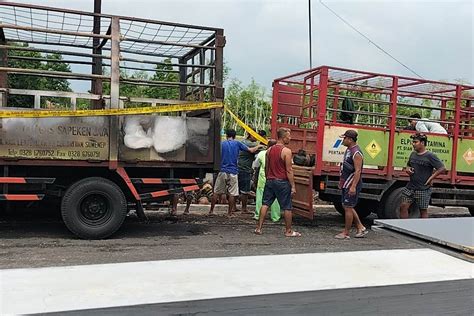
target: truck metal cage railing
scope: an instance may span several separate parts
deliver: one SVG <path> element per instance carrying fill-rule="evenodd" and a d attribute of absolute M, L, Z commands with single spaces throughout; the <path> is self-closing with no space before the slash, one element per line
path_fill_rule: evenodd
<path fill-rule="evenodd" d="M 183 101 L 214 101 L 223 99 L 223 48 L 225 41 L 223 29 L 88 12 L 18 3 L 0 2 L 0 87 L 2 91 L 1 106 L 8 106 L 8 93 L 20 95 L 29 95 L 35 98 L 34 107 L 39 108 L 45 105 L 41 98 L 46 98 L 48 93 L 22 91 L 8 86 L 9 76 L 16 75 L 22 78 L 41 77 L 62 78 L 81 87 L 85 87 L 83 81 L 90 82 L 90 96 L 80 95 L 72 96 L 70 91 L 54 91 L 54 97 L 64 97 L 72 100 L 70 105 L 75 108 L 74 99 L 81 98 L 92 100 L 91 108 L 101 108 L 105 106 L 104 98 L 110 99 L 110 107 L 122 107 L 120 99 L 126 101 L 125 106 L 166 103 L 158 101 L 164 96 L 173 95 L 172 99 Z M 127 95 L 126 86 L 140 86 L 144 88 L 154 88 L 155 97 L 150 97 L 146 101 L 143 96 Z M 67 64 L 71 71 L 46 70 L 35 67 L 39 63 L 58 63 Z M 56 59 L 54 54 L 62 56 Z"/>
<path fill-rule="evenodd" d="M 403 176 L 401 169 L 406 161 L 402 154 L 412 150 L 409 135 L 415 131 L 408 130 L 410 115 L 417 113 L 425 120 L 438 123 L 446 130 L 446 134 L 429 134 L 433 145 L 440 145 L 437 149 L 450 170 L 443 180 L 451 182 L 474 178 L 474 86 L 470 85 L 436 81 L 323 66 L 274 80 L 273 86 L 273 100 L 272 129 L 275 134 L 277 127 L 288 127 L 292 129 L 292 148 L 296 153 L 300 148 L 316 155 L 316 164 L 314 172 L 316 175 L 338 173 L 341 152 L 340 145 L 334 138 L 337 132 L 350 128 L 356 128 L 368 143 L 363 145 L 367 159 L 365 173 L 378 177 L 390 178 Z"/>
<path fill-rule="evenodd" d="M 223 51 L 225 40 L 223 29 L 137 18 L 10 2 L 0 2 L 0 107 L 63 110 L 138 107 L 213 101 L 222 101 L 224 97 L 223 80 Z M 28 126 L 28 120 L 17 120 L 19 125 L 7 133 L 4 125 L 0 121 L 0 131 L 5 139 L 0 146 L 0 158 L 5 164 L 48 164 L 54 160 L 54 165 L 108 165 L 110 169 L 132 166 L 146 167 L 151 166 L 192 168 L 197 162 L 205 170 L 217 168 L 220 162 L 220 107 L 215 109 L 155 114 L 137 122 L 137 117 L 90 117 L 83 120 L 69 119 L 66 124 L 82 124 L 88 128 L 106 128 L 106 132 L 98 133 L 102 148 L 77 149 L 82 145 L 79 135 L 67 135 L 67 142 L 62 142 L 61 127 L 52 130 L 54 135 L 46 138 L 35 132 L 27 144 L 31 147 L 41 143 L 41 150 L 54 150 L 57 146 L 56 138 L 63 146 L 60 153 L 56 149 L 50 157 L 36 155 L 34 150 L 19 148 Z M 163 128 L 162 120 L 186 130 L 172 147 L 162 148 L 150 140 L 151 136 L 161 134 L 155 128 Z M 46 118 L 38 121 L 32 130 L 43 130 L 48 121 L 57 122 L 56 118 Z M 146 143 L 140 143 L 132 136 L 138 133 L 146 139 Z M 18 151 L 8 150 L 11 143 L 16 145 Z M 17 160 L 3 161 L 5 157 Z"/>

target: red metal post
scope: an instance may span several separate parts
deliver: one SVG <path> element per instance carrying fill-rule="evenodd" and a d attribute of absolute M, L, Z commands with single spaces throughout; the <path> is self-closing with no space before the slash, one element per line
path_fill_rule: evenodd
<path fill-rule="evenodd" d="M 322 67 L 321 70 L 319 84 L 319 95 L 317 108 L 318 112 L 318 118 L 316 152 L 316 163 L 314 171 L 314 174 L 319 175 L 321 174 L 323 160 L 322 162 L 324 135 L 325 123 L 326 111 L 326 107 L 328 84 L 328 67 Z"/>
<path fill-rule="evenodd" d="M 116 169 L 117 174 L 123 179 L 130 191 L 136 200 L 136 201 L 140 201 L 141 198 L 132 182 L 124 168 L 121 167 Z"/>
<path fill-rule="evenodd" d="M 441 107 L 442 107 L 440 119 L 442 121 L 446 121 L 446 112 L 445 110 L 447 106 L 447 102 L 446 100 L 442 100 L 441 103 Z"/>
<path fill-rule="evenodd" d="M 300 120 L 302 123 L 307 121 L 304 115 L 305 114 L 306 104 L 307 87 L 307 83 L 308 79 L 306 76 L 303 80 L 303 87 L 301 103 L 301 109 Z M 308 111 L 308 119 L 309 117 L 310 113 Z"/>
<path fill-rule="evenodd" d="M 336 86 L 334 91 L 336 92 L 333 94 L 337 95 L 334 97 L 333 104 L 333 110 L 334 110 L 332 114 L 332 122 L 335 123 L 337 122 L 337 118 L 338 112 L 336 111 L 338 108 L 338 104 L 339 98 L 338 96 L 340 92 L 340 87 L 338 86 Z"/>
<path fill-rule="evenodd" d="M 272 107 L 271 128 L 271 137 L 276 140 L 277 134 L 277 127 L 278 109 L 279 85 L 279 81 L 274 81 L 273 84 L 272 103 Z"/>
<path fill-rule="evenodd" d="M 453 133 L 452 159 L 451 168 L 451 183 L 454 184 L 456 183 L 456 179 L 457 173 L 456 169 L 457 165 L 457 155 L 458 143 L 460 131 L 460 125 L 461 105 L 462 89 L 461 85 L 457 85 L 456 88 L 455 111 L 455 123 Z"/>
<path fill-rule="evenodd" d="M 8 52 L 6 48 L 0 48 L 0 66 L 3 67 L 8 67 L 8 61 L 7 63 L 8 56 Z M 8 76 L 6 71 L 0 71 L 0 88 L 8 88 Z M 6 91 L 4 92 L 0 92 L 0 107 L 4 107 L 7 106 L 7 93 Z M 3 29 L 4 28 L 0 28 L 0 45 L 6 45 L 6 41 L 5 36 Z"/>
<path fill-rule="evenodd" d="M 393 172 L 394 170 L 393 165 L 394 147 L 395 131 L 396 127 L 397 109 L 398 87 L 398 77 L 393 77 L 392 92 L 390 98 L 390 113 L 389 136 L 388 154 L 387 169 L 387 179 L 391 179 L 393 176 Z"/>
<path fill-rule="evenodd" d="M 313 107 L 314 105 L 314 74 L 312 74 L 310 78 L 310 87 L 309 92 L 310 92 L 308 108 L 308 116 L 310 122 L 314 117 Z"/>

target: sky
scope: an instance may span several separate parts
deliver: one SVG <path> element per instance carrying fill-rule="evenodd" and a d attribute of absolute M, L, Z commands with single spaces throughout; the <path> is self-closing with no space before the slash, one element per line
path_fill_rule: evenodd
<path fill-rule="evenodd" d="M 231 70 L 230 77 L 240 79 L 245 85 L 253 78 L 270 92 L 272 80 L 309 68 L 308 13 L 308 0 L 102 0 L 102 13 L 141 17 L 159 20 L 224 28 L 227 43 L 224 49 L 224 59 Z M 452 81 L 460 79 L 474 85 L 474 0 L 448 0 L 444 1 L 406 0 L 393 1 L 389 0 L 327 0 L 323 2 L 389 53 L 426 79 Z M 311 0 L 313 66 L 324 65 L 415 77 L 410 71 L 386 55 L 336 17 L 317 0 Z M 22 1 L 16 1 L 88 11 L 93 11 L 93 0 L 35 0 Z"/>

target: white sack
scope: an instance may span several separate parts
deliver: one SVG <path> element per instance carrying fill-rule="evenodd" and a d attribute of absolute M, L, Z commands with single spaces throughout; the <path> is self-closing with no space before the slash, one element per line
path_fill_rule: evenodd
<path fill-rule="evenodd" d="M 138 116 L 128 116 L 126 119 L 124 129 L 125 132 L 124 141 L 125 146 L 132 149 L 149 148 L 153 145 L 153 139 L 151 136 L 151 129 L 146 133 L 142 124 L 146 124 L 143 118 Z"/>
<path fill-rule="evenodd" d="M 169 152 L 174 151 L 180 148 L 186 143 L 187 135 L 187 131 L 185 118 L 181 117 L 157 116 L 155 119 L 153 131 L 153 145 L 157 153 L 165 153 Z"/>

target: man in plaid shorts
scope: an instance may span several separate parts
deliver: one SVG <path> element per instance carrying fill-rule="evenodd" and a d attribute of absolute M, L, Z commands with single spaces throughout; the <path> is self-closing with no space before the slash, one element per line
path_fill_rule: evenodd
<path fill-rule="evenodd" d="M 414 150 L 410 156 L 405 171 L 410 176 L 410 180 L 406 187 L 402 190 L 402 202 L 400 208 L 400 218 L 408 218 L 408 211 L 411 204 L 415 202 L 420 210 L 421 218 L 427 218 L 428 214 L 427 210 L 431 199 L 431 187 L 434 179 L 446 170 L 440 159 L 433 153 L 427 150 L 426 151 L 427 136 L 421 133 L 417 133 L 411 136 Z"/>

